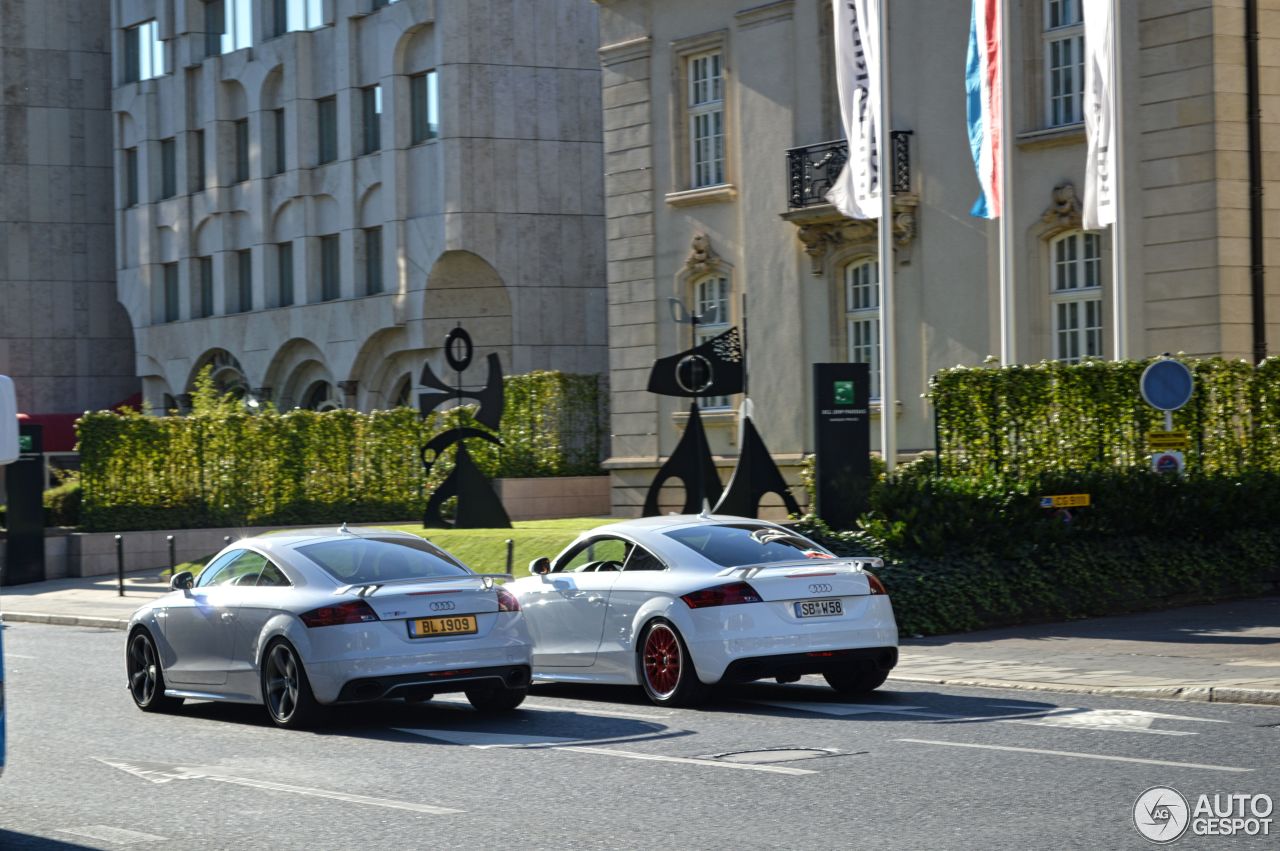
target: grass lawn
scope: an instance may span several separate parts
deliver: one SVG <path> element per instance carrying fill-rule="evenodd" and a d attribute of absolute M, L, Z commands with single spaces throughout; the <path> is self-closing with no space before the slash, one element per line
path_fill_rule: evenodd
<path fill-rule="evenodd" d="M 528 562 L 539 556 L 554 557 L 581 532 L 609 522 L 609 518 L 574 518 L 515 522 L 512 529 L 426 530 L 419 524 L 375 527 L 395 529 L 424 537 L 451 553 L 474 570 L 481 573 L 506 573 L 506 540 L 511 539 L 514 547 L 512 572 L 518 577 L 528 575 Z M 179 572 L 186 570 L 198 575 L 214 554 L 180 564 L 175 568 Z"/>

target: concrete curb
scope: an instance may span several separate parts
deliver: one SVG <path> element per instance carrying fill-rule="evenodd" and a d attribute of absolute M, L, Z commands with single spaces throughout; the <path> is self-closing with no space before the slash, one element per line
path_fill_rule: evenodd
<path fill-rule="evenodd" d="M 127 628 L 130 619 L 125 619 L 78 615 L 66 615 L 4 611 L 0 616 L 1 621 L 19 623 L 17 622 L 90 627 L 94 628 L 122 630 Z"/>
<path fill-rule="evenodd" d="M 1110 686 L 1089 686 L 1077 684 L 966 678 L 939 678 L 891 675 L 889 679 L 908 683 L 1038 691 L 1105 696 L 1202 702 L 1280 706 L 1280 690 L 1258 689 L 1230 686 L 1146 687 Z"/>

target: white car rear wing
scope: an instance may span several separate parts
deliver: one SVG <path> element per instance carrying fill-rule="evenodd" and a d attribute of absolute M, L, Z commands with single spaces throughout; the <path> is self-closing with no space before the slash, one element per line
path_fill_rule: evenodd
<path fill-rule="evenodd" d="M 382 587 L 391 585 L 424 584 L 479 580 L 484 589 L 492 588 L 497 581 L 505 582 L 514 580 L 514 575 L 502 573 L 487 573 L 485 574 L 473 574 L 430 577 L 410 577 L 401 579 L 344 585 L 335 590 L 335 594 L 345 594 L 354 591 L 360 597 L 370 596 Z"/>
<path fill-rule="evenodd" d="M 716 576 L 731 577 L 746 580 L 765 571 L 807 568 L 817 573 L 848 572 L 860 572 L 864 570 L 884 568 L 884 560 L 876 557 L 839 557 L 831 559 L 803 559 L 759 565 L 732 567 L 719 572 Z"/>

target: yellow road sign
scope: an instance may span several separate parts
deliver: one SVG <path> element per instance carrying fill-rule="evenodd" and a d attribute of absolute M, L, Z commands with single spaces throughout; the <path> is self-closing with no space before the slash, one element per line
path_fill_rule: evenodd
<path fill-rule="evenodd" d="M 1053 495 L 1040 497 L 1040 507 L 1045 508 L 1063 508 L 1086 507 L 1091 504 L 1090 494 L 1069 494 L 1067 495 Z"/>
<path fill-rule="evenodd" d="M 1183 449 L 1188 447 L 1190 443 L 1189 436 L 1186 431 L 1154 431 L 1146 433 L 1149 445 L 1152 449 Z"/>

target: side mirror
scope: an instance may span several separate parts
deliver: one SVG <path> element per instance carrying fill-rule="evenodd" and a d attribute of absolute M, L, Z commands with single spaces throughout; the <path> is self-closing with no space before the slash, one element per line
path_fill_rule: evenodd
<path fill-rule="evenodd" d="M 184 590 L 191 589 L 194 584 L 194 575 L 189 571 L 182 571 L 172 576 L 169 585 L 169 590 Z"/>
<path fill-rule="evenodd" d="M 551 571 L 551 564 L 550 559 L 544 556 L 533 559 L 529 565 L 529 572 L 533 575 L 545 575 Z"/>

